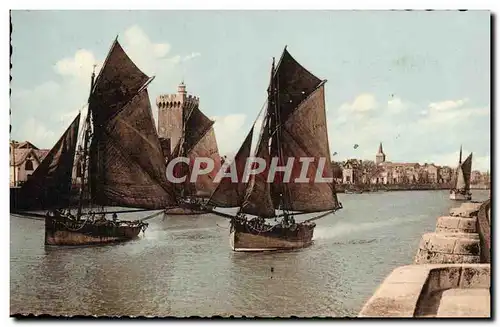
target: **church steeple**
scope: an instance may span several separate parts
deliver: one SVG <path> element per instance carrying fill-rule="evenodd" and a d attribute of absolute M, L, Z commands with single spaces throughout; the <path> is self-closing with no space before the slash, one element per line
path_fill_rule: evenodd
<path fill-rule="evenodd" d="M 377 154 L 376 155 L 376 164 L 379 164 L 386 161 L 385 160 L 386 157 L 383 151 L 382 142 L 380 142 Z"/>

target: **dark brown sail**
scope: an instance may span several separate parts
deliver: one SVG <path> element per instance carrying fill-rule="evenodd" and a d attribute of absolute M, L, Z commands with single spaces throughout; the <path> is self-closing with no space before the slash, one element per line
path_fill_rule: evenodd
<path fill-rule="evenodd" d="M 275 212 L 271 196 L 270 185 L 267 181 L 269 165 L 271 161 L 268 145 L 269 143 L 269 130 L 266 122 L 263 127 L 261 136 L 257 146 L 256 157 L 264 159 L 266 163 L 266 168 L 262 173 L 250 176 L 244 200 L 241 208 L 241 212 L 266 218 L 270 218 L 275 216 Z"/>
<path fill-rule="evenodd" d="M 102 205 L 116 205 L 152 209 L 160 209 L 177 204 L 170 183 L 166 179 L 164 158 L 160 142 L 155 129 L 147 90 L 143 90 L 129 102 L 117 113 L 100 128 L 99 148 L 95 157 L 91 157 L 91 161 L 99 159 L 102 163 L 92 181 L 96 194 L 92 194 L 93 202 Z"/>
<path fill-rule="evenodd" d="M 462 164 L 461 167 L 463 173 L 463 177 L 465 182 L 465 190 L 468 191 L 469 191 L 470 187 L 471 171 L 472 165 L 472 153 L 471 153 Z"/>
<path fill-rule="evenodd" d="M 29 208 L 41 204 L 44 209 L 65 206 L 69 204 L 72 181 L 72 172 L 78 136 L 80 117 L 79 113 L 74 120 L 58 141 L 46 156 L 37 168 L 32 175 L 22 187 L 20 191 L 20 198 L 26 203 L 23 205 Z"/>
<path fill-rule="evenodd" d="M 181 196 L 194 195 L 202 197 L 209 197 L 216 187 L 213 181 L 220 168 L 220 158 L 217 146 L 214 129 L 213 130 L 214 121 L 208 118 L 197 106 L 187 105 L 183 110 L 184 123 L 183 130 L 183 136 L 180 141 L 174 149 L 172 158 L 182 156 L 188 157 L 190 160 L 189 166 L 183 163 L 178 163 L 174 168 L 174 176 L 178 178 L 187 177 L 185 183 L 176 185 L 177 191 Z M 215 163 L 214 168 L 209 174 L 198 176 L 194 184 L 190 182 L 191 173 L 194 162 L 197 157 L 205 157 L 212 158 Z"/>
<path fill-rule="evenodd" d="M 331 210 L 338 208 L 338 202 L 333 181 L 333 171 L 331 165 L 325 110 L 324 85 L 321 85 L 293 111 L 282 127 L 282 153 L 285 164 L 289 158 L 294 158 L 295 164 L 285 190 L 288 194 L 288 198 L 283 205 L 286 210 L 306 212 L 315 212 Z M 298 162 L 301 157 L 312 157 L 315 161 L 310 163 L 307 175 L 309 183 L 294 182 L 300 176 L 302 163 Z M 316 178 L 317 172 L 319 177 L 332 179 L 332 182 L 319 182 Z M 322 171 L 318 172 L 320 159 L 325 161 Z M 274 193 L 273 198 L 279 199 L 279 194 Z"/>
<path fill-rule="evenodd" d="M 221 159 L 218 150 L 215 134 L 213 127 L 211 127 L 196 144 L 188 154 L 191 164 L 191 172 L 192 170 L 192 166 L 195 162 L 196 158 L 210 158 L 214 164 L 213 169 L 208 173 L 197 176 L 194 186 L 197 196 L 202 197 L 209 197 L 215 189 L 216 187 L 214 180 L 221 167 Z M 201 162 L 201 168 L 206 169 L 207 167 L 205 162 Z"/>
<path fill-rule="evenodd" d="M 191 113 L 188 118 L 184 127 L 185 131 L 184 132 L 184 149 L 186 154 L 190 152 L 192 149 L 203 137 L 212 127 L 215 121 L 210 120 L 206 115 L 202 113 L 198 107 L 192 109 Z"/>
<path fill-rule="evenodd" d="M 144 85 L 148 81 L 149 77 L 140 70 L 128 56 L 124 51 L 120 44 L 115 40 L 107 57 L 103 67 L 95 82 L 89 101 L 89 108 L 92 113 L 94 123 L 98 125 L 105 125 L 106 121 L 119 111 L 128 102 L 133 98 Z"/>
<path fill-rule="evenodd" d="M 237 181 L 232 181 L 230 177 L 223 177 L 210 198 L 209 204 L 221 207 L 237 207 L 242 205 L 247 184 L 243 180 L 243 175 L 247 160 L 250 155 L 254 127 L 253 126 L 236 155 L 234 159 L 234 164 L 231 169 L 235 169 L 237 173 Z M 227 167 L 226 171 L 231 168 Z"/>
<path fill-rule="evenodd" d="M 276 102 L 279 109 L 279 119 L 283 122 L 287 120 L 289 115 L 296 109 L 298 105 L 314 91 L 322 81 L 299 64 L 290 54 L 285 48 L 282 56 L 274 73 L 271 85 L 268 91 L 272 91 L 271 88 L 275 88 L 277 92 Z"/>

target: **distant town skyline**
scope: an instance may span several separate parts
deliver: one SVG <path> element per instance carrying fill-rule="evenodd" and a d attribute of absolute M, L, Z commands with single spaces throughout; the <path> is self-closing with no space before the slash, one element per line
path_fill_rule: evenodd
<path fill-rule="evenodd" d="M 285 45 L 296 60 L 318 77 L 328 80 L 326 87 L 327 113 L 331 152 L 335 161 L 350 159 L 374 160 L 380 141 L 384 145 L 387 161 L 430 163 L 455 167 L 461 143 L 465 154 L 474 153 L 473 170 L 488 171 L 490 167 L 490 13 L 486 11 L 409 11 L 247 11 L 190 11 L 43 11 L 12 11 L 12 64 L 11 101 L 12 139 L 31 142 L 41 148 L 51 148 L 85 103 L 89 90 L 90 75 L 94 64 L 99 68 L 116 36 L 133 61 L 147 74 L 157 76 L 149 88 L 153 114 L 157 117 L 156 96 L 175 92 L 183 79 L 188 92 L 200 98 L 200 108 L 216 121 L 215 130 L 221 154 L 231 155 L 236 152 L 265 100 L 272 57 L 278 59 Z"/>

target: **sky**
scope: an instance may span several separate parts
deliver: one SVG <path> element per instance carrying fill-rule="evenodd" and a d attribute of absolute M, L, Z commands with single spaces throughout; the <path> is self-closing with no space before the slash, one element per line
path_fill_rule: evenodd
<path fill-rule="evenodd" d="M 473 170 L 490 170 L 490 13 L 485 11 L 165 11 L 12 11 L 11 138 L 19 141 L 28 140 L 41 148 L 51 148 L 80 110 L 85 110 L 93 64 L 99 69 L 116 35 L 127 53 L 142 71 L 155 78 L 148 88 L 155 120 L 157 116 L 155 100 L 158 95 L 176 92 L 178 85 L 183 79 L 189 93 L 200 97 L 200 109 L 215 121 L 215 130 L 220 153 L 231 155 L 237 151 L 266 100 L 266 92 L 273 56 L 278 60 L 285 46 L 295 59 L 319 78 L 328 80 L 325 87 L 326 108 L 330 149 L 336 161 L 354 158 L 374 160 L 381 141 L 388 161 L 429 163 L 456 166 L 461 144 L 465 154 L 473 152 Z"/>

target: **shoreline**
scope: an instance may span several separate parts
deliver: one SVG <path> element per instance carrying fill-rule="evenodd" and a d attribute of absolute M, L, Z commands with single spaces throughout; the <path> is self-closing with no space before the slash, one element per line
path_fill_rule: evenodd
<path fill-rule="evenodd" d="M 439 190 L 450 190 L 452 185 L 444 184 L 392 184 L 366 185 L 344 184 L 335 184 L 335 189 L 337 193 L 344 193 L 348 190 L 354 193 L 358 193 L 362 192 L 364 193 L 377 192 L 400 191 L 416 191 Z M 477 185 L 475 186 L 471 186 L 470 190 L 489 190 L 492 188 L 485 186 L 481 186 Z"/>

